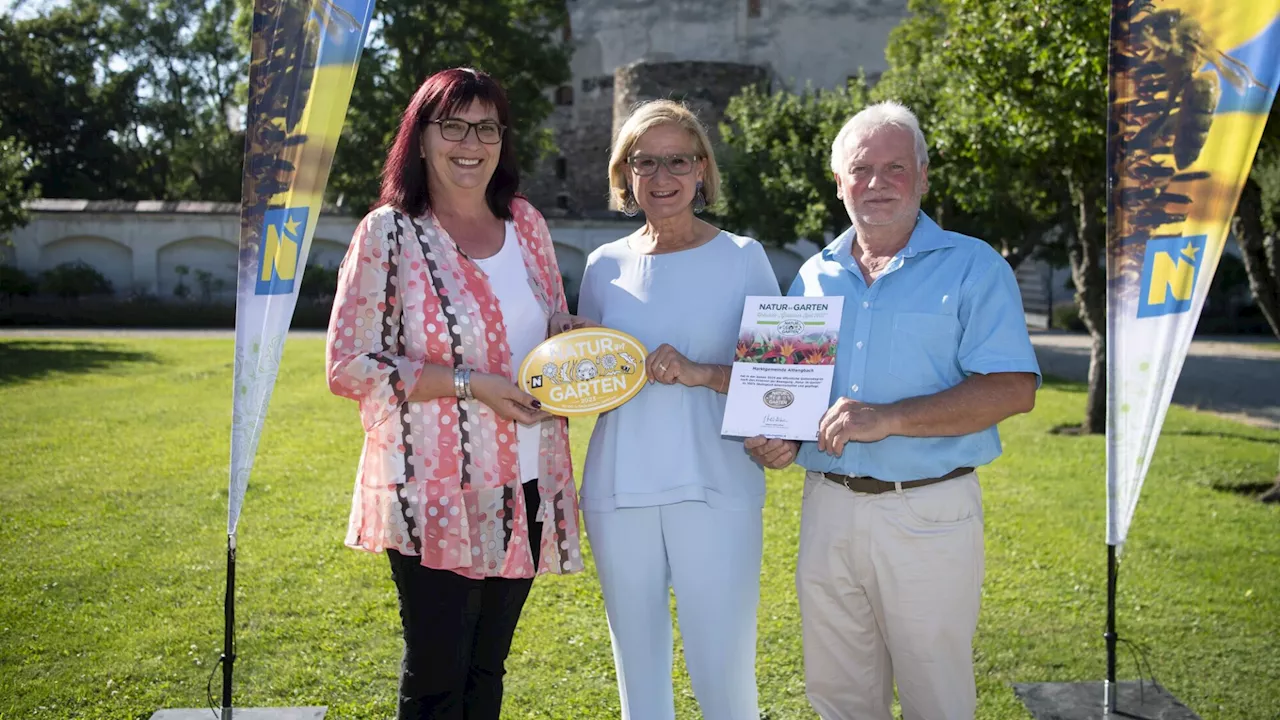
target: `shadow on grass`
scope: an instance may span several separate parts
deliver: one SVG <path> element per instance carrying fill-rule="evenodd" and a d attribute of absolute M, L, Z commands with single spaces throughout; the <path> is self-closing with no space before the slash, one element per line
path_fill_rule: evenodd
<path fill-rule="evenodd" d="M 1183 430 L 1164 431 L 1163 436 L 1203 437 L 1211 438 L 1237 440 L 1262 444 L 1280 446 L 1280 439 L 1268 438 L 1245 434 L 1217 431 Z"/>
<path fill-rule="evenodd" d="M 103 343 L 71 341 L 16 341 L 0 341 L 0 387 L 31 381 L 53 373 L 87 373 L 102 370 L 125 363 L 157 362 L 157 358 L 151 353 L 124 351 Z"/>
<path fill-rule="evenodd" d="M 1244 497 L 1266 503 L 1274 503 L 1280 500 L 1280 494 L 1273 492 L 1277 487 L 1278 480 L 1271 481 L 1231 483 L 1219 483 L 1211 484 L 1210 488 L 1215 491 Z"/>
<path fill-rule="evenodd" d="M 1162 437 L 1175 436 L 1213 438 L 1217 439 L 1236 440 L 1280 447 L 1280 439 L 1275 439 L 1237 433 L 1218 431 L 1181 430 L 1167 430 L 1162 432 Z M 1049 430 L 1049 434 L 1079 437 L 1087 437 L 1082 431 L 1082 425 L 1078 423 L 1055 425 Z"/>
<path fill-rule="evenodd" d="M 1048 434 L 1075 437 L 1089 437 L 1089 434 L 1083 433 L 1083 427 L 1081 423 L 1072 423 L 1068 424 L 1057 425 L 1048 430 Z"/>

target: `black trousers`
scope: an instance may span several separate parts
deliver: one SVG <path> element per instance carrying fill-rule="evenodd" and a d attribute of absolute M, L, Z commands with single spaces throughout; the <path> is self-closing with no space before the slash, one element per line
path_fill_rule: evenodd
<path fill-rule="evenodd" d="M 398 720 L 499 720 L 506 662 L 522 609 L 534 579 L 468 578 L 450 571 L 422 567 L 419 558 L 388 550 L 393 579 L 397 587 L 405 646 L 399 685 Z M 535 513 L 540 499 L 535 480 L 523 484 L 530 517 Z M 538 561 L 541 523 L 530 521 L 530 542 L 535 568 Z"/>

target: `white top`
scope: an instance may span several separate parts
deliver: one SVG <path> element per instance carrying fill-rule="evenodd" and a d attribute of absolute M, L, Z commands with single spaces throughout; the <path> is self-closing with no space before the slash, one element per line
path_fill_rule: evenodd
<path fill-rule="evenodd" d="M 487 276 L 491 287 L 499 302 L 499 308 L 506 330 L 513 374 L 517 373 L 523 360 L 535 347 L 546 339 L 548 318 L 542 311 L 534 296 L 528 271 L 525 265 L 513 222 L 509 221 L 505 223 L 504 242 L 499 252 L 489 258 L 473 260 Z M 539 470 L 540 425 L 528 426 L 517 422 L 517 438 L 520 473 L 522 481 L 536 480 Z"/>
<path fill-rule="evenodd" d="M 580 493 L 581 509 L 595 512 L 694 501 L 728 509 L 758 509 L 764 504 L 764 471 L 746 452 L 740 439 L 725 439 L 720 436 L 726 397 L 706 387 L 648 384 L 630 402 L 598 416 L 587 454 Z M 590 255 L 580 290 L 578 314 L 635 337 L 650 353 L 666 342 L 693 362 L 732 365 L 745 299 L 749 295 L 777 296 L 780 288 L 762 245 L 752 239 L 723 232 L 699 247 L 667 254 L 648 255 L 634 251 L 625 238 L 600 247 Z"/>

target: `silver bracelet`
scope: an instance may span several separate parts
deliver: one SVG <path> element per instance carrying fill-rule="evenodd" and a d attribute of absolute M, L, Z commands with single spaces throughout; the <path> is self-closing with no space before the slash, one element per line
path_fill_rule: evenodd
<path fill-rule="evenodd" d="M 464 371 L 463 385 L 464 383 L 464 395 L 466 400 L 475 400 L 471 383 L 471 376 L 472 372 L 469 368 Z"/>
<path fill-rule="evenodd" d="M 454 385 L 455 397 L 460 400 L 465 398 L 466 394 L 466 385 L 465 378 L 468 371 L 462 368 L 455 368 L 453 377 Z"/>

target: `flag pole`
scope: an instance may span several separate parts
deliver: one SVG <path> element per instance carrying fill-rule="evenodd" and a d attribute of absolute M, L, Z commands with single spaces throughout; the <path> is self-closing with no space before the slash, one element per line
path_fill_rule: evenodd
<path fill-rule="evenodd" d="M 232 720 L 232 689 L 233 667 L 235 659 L 234 642 L 235 588 L 236 534 L 231 532 L 228 536 L 227 557 L 227 578 L 224 605 L 224 645 L 222 657 L 223 680 L 222 689 L 222 711 L 221 720 Z"/>
<path fill-rule="evenodd" d="M 1106 643 L 1106 679 L 1104 683 L 1104 709 L 1106 714 L 1114 714 L 1117 708 L 1116 653 L 1117 639 L 1115 617 L 1117 574 L 1116 546 L 1108 543 L 1107 550 L 1107 564 L 1108 568 L 1107 587 L 1107 604 L 1106 627 L 1104 635 Z"/>

